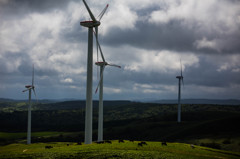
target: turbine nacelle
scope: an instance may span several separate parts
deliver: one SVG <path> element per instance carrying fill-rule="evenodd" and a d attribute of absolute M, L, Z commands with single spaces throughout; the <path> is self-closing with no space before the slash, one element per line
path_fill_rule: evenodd
<path fill-rule="evenodd" d="M 97 29 L 98 31 L 97 27 L 101 24 L 100 21 L 106 11 L 108 7 L 108 3 L 107 5 L 100 14 L 99 16 L 99 20 L 96 20 L 96 19 L 92 12 L 85 1 L 86 0 L 83 0 L 83 2 L 92 20 L 90 21 L 84 21 L 80 22 L 80 25 L 85 27 L 92 28 L 90 27 L 95 27 L 96 31 L 96 35 L 97 33 Z"/>
<path fill-rule="evenodd" d="M 181 79 L 183 79 L 183 76 L 176 76 L 176 78 Z"/>
<path fill-rule="evenodd" d="M 179 76 L 177 76 L 175 77 L 182 81 L 183 86 L 184 84 L 183 79 L 182 66 L 181 60 L 180 58 L 180 63 L 181 71 L 181 75 Z"/>
<path fill-rule="evenodd" d="M 32 85 L 26 85 L 25 88 L 29 88 L 30 89 L 35 87 Z"/>
<path fill-rule="evenodd" d="M 100 66 L 104 66 L 109 65 L 107 62 L 101 61 L 103 62 L 95 62 L 95 65 Z"/>
<path fill-rule="evenodd" d="M 91 21 L 84 21 L 80 22 L 80 25 L 88 28 L 98 27 L 101 23 L 99 22 L 101 21 L 95 21 L 97 22 Z"/>
<path fill-rule="evenodd" d="M 24 92 L 28 91 L 33 90 L 33 92 L 37 100 L 36 91 L 35 93 L 34 79 L 34 66 L 33 64 L 32 77 L 32 85 L 27 85 L 25 86 L 26 90 L 21 91 Z"/>

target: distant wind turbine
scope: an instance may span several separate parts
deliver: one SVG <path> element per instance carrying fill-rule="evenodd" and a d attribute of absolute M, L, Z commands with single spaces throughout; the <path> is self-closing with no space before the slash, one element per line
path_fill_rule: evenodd
<path fill-rule="evenodd" d="M 98 39 L 98 26 L 101 24 L 100 21 L 108 7 L 108 5 L 106 6 L 99 16 L 99 20 L 96 20 L 90 9 L 85 1 L 86 0 L 83 0 L 83 2 L 92 20 L 93 21 L 84 21 L 80 22 L 80 25 L 88 28 L 88 51 L 87 70 L 87 79 L 86 98 L 86 104 L 85 127 L 85 140 L 84 138 L 85 144 L 91 144 L 92 142 L 92 87 L 93 63 L 93 26 L 95 29 L 96 35 L 96 39 Z"/>
<path fill-rule="evenodd" d="M 182 71 L 182 64 L 180 59 L 181 70 L 181 74 L 182 75 L 178 76 L 175 77 L 179 79 L 178 92 L 178 116 L 177 120 L 180 124 L 181 120 L 181 82 L 184 86 Z"/>
<path fill-rule="evenodd" d="M 27 85 L 24 87 L 28 89 L 21 91 L 24 92 L 29 91 L 29 99 L 28 114 L 28 122 L 27 126 L 28 124 L 27 129 L 27 144 L 31 144 L 31 91 L 32 89 L 36 98 L 37 98 L 35 90 L 34 81 L 34 66 L 33 64 L 32 77 L 32 85 Z"/>
<path fill-rule="evenodd" d="M 101 62 L 96 62 L 95 64 L 98 66 L 100 66 L 100 79 L 95 92 L 96 94 L 98 90 L 98 88 L 100 88 L 99 93 L 99 110 L 98 127 L 98 141 L 103 141 L 103 76 L 104 70 L 107 65 L 116 67 L 121 68 L 121 66 L 113 64 L 110 64 L 106 62 L 103 54 L 102 51 L 101 47 L 98 41 L 97 36 L 96 37 L 97 44 L 99 48 L 101 54 L 102 60 Z"/>

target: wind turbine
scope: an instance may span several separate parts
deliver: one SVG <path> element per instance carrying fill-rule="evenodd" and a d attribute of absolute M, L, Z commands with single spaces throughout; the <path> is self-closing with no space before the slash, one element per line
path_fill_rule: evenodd
<path fill-rule="evenodd" d="M 112 66 L 116 67 L 121 68 L 121 66 L 113 64 L 110 64 L 106 62 L 102 52 L 102 50 L 97 38 L 97 35 L 96 38 L 97 44 L 99 48 L 101 54 L 102 60 L 101 62 L 96 62 L 95 64 L 100 67 L 100 79 L 95 92 L 96 94 L 98 90 L 98 88 L 100 88 L 99 93 L 99 108 L 98 125 L 98 141 L 103 141 L 103 75 L 105 67 L 106 66 Z"/>
<path fill-rule="evenodd" d="M 32 77 L 32 85 L 27 85 L 24 87 L 28 89 L 21 91 L 24 92 L 29 91 L 29 99 L 28 114 L 28 122 L 27 126 L 28 124 L 27 129 L 27 144 L 31 144 L 31 91 L 32 89 L 36 98 L 37 98 L 35 90 L 34 81 L 34 66 L 33 64 Z"/>
<path fill-rule="evenodd" d="M 178 116 L 177 120 L 180 124 L 181 120 L 181 82 L 184 86 L 182 71 L 182 66 L 181 61 L 180 59 L 181 71 L 181 75 L 180 76 L 176 76 L 176 79 L 177 77 L 179 81 L 178 90 Z"/>
<path fill-rule="evenodd" d="M 100 22 L 101 19 L 108 7 L 108 5 L 106 6 L 99 16 L 99 20 L 96 20 L 90 9 L 85 1 L 86 0 L 83 0 L 83 2 L 92 20 L 93 21 L 84 21 L 80 22 L 80 25 L 88 28 L 88 51 L 87 70 L 87 80 L 86 97 L 86 101 L 85 128 L 85 140 L 84 138 L 85 144 L 91 144 L 92 142 L 92 85 L 93 67 L 93 28 L 95 28 L 96 35 L 96 39 L 98 39 L 98 27 L 101 23 Z"/>

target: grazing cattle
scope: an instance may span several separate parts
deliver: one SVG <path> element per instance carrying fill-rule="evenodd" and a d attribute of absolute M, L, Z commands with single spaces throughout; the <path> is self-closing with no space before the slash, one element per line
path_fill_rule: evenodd
<path fill-rule="evenodd" d="M 45 146 L 45 149 L 50 149 L 54 147 L 51 146 Z"/>
<path fill-rule="evenodd" d="M 137 145 L 143 147 L 141 146 L 146 145 L 148 144 L 144 141 L 139 142 L 141 143 L 137 143 L 139 144 Z"/>
<path fill-rule="evenodd" d="M 137 145 L 142 147 L 144 145 L 141 143 L 137 143 L 139 144 Z"/>
<path fill-rule="evenodd" d="M 192 143 L 190 146 L 193 150 L 195 147 Z"/>
<path fill-rule="evenodd" d="M 167 143 L 166 142 L 162 142 L 162 146 L 167 146 Z"/>
<path fill-rule="evenodd" d="M 120 142 L 124 143 L 124 140 L 120 140 L 117 142 L 122 143 Z"/>
<path fill-rule="evenodd" d="M 109 140 L 107 140 L 103 142 L 108 143 L 112 144 L 113 143 Z"/>
<path fill-rule="evenodd" d="M 80 142 L 78 142 L 77 145 L 82 145 L 82 143 Z"/>
<path fill-rule="evenodd" d="M 105 142 L 103 141 L 98 141 L 95 143 L 99 144 L 103 144 Z"/>
<path fill-rule="evenodd" d="M 66 145 L 69 146 L 69 144 Z"/>
<path fill-rule="evenodd" d="M 144 141 L 140 142 L 143 144 L 141 145 L 146 145 L 148 144 Z"/>

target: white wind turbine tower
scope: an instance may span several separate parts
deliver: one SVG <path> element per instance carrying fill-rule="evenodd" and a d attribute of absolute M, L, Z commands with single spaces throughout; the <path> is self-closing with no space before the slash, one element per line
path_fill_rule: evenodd
<path fill-rule="evenodd" d="M 83 2 L 92 20 L 93 21 L 84 21 L 80 22 L 80 26 L 81 25 L 88 28 L 88 51 L 87 70 L 87 80 L 86 97 L 86 101 L 85 128 L 85 140 L 84 138 L 85 144 L 91 144 L 92 142 L 92 85 L 93 67 L 93 26 L 95 29 L 96 35 L 96 39 L 98 39 L 98 26 L 101 24 L 100 21 L 105 12 L 108 7 L 108 5 L 106 6 L 99 16 L 99 20 L 96 20 L 96 19 L 89 8 L 85 0 L 83 0 Z"/>
<path fill-rule="evenodd" d="M 95 64 L 98 66 L 100 66 L 100 79 L 95 92 L 96 94 L 98 90 L 98 86 L 100 88 L 99 93 L 99 108 L 98 125 L 98 141 L 103 141 L 103 76 L 104 70 L 107 65 L 116 67 L 121 68 L 121 66 L 113 64 L 110 64 L 106 62 L 102 52 L 102 50 L 97 38 L 97 35 L 96 38 L 97 44 L 99 48 L 101 54 L 102 60 L 101 62 L 96 62 Z"/>
<path fill-rule="evenodd" d="M 181 120 L 181 82 L 184 86 L 182 71 L 182 66 L 181 61 L 180 59 L 181 70 L 181 74 L 182 75 L 178 76 L 175 77 L 179 79 L 178 92 L 178 116 L 177 120 L 180 124 Z"/>
<path fill-rule="evenodd" d="M 35 96 L 37 99 L 36 95 L 34 83 L 34 66 L 33 64 L 32 77 L 32 85 L 27 85 L 24 87 L 28 89 L 21 91 L 24 92 L 29 91 L 29 99 L 28 114 L 28 122 L 27 126 L 28 124 L 27 129 L 27 144 L 31 144 L 31 90 L 33 90 Z"/>

